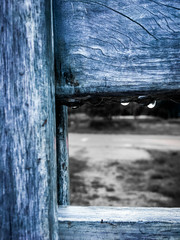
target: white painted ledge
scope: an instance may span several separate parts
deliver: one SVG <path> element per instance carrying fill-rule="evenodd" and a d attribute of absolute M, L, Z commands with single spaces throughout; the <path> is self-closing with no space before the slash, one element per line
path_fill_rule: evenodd
<path fill-rule="evenodd" d="M 127 208 L 105 207 L 79 207 L 69 206 L 67 207 L 60 207 L 58 215 L 59 229 L 59 233 L 60 239 L 69 239 L 67 240 L 75 239 L 80 240 L 99 239 L 97 240 L 104 239 L 108 240 L 111 239 L 118 239 L 122 240 L 126 239 L 131 240 L 148 240 L 161 239 L 180 240 L 180 208 Z"/>

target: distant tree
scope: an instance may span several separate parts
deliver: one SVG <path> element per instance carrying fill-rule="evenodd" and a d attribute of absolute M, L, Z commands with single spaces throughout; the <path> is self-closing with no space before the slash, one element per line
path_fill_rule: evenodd
<path fill-rule="evenodd" d="M 180 115 L 180 104 L 172 101 L 167 100 L 165 101 L 161 101 L 157 102 L 157 106 L 156 107 L 152 109 L 147 111 L 147 114 L 150 115 L 156 116 L 159 117 L 166 119 L 171 118 L 178 118 Z"/>
<path fill-rule="evenodd" d="M 91 117 L 100 116 L 98 117 L 103 117 L 105 120 L 110 121 L 112 120 L 112 116 L 115 116 L 120 115 L 121 111 L 121 107 L 120 103 L 102 103 L 98 105 L 86 105 L 85 111 L 87 115 L 89 115 Z"/>

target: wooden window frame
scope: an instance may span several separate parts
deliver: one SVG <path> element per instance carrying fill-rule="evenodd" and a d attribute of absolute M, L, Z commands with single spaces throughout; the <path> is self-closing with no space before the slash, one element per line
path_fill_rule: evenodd
<path fill-rule="evenodd" d="M 134 81 L 118 83 L 121 90 L 118 92 L 117 87 L 110 83 L 106 87 L 106 81 L 97 87 L 92 84 L 88 85 L 85 81 L 86 88 L 83 88 L 82 78 L 80 84 L 76 82 L 70 67 L 68 68 L 68 61 L 66 52 L 64 46 L 67 47 L 63 34 L 69 32 L 68 16 L 69 15 L 65 15 L 66 20 L 65 24 L 61 23 L 61 18 L 65 12 L 59 17 L 58 9 L 60 1 L 54 0 L 55 5 L 54 10 L 54 16 L 56 16 L 54 20 L 55 44 L 55 57 L 56 87 L 56 125 L 57 159 L 57 183 L 58 188 L 57 192 L 58 198 L 58 232 L 61 239 L 88 239 L 126 239 L 137 240 L 142 239 L 146 240 L 155 239 L 180 239 L 180 208 L 143 208 L 103 207 L 81 207 L 69 206 L 69 171 L 68 148 L 68 125 L 67 106 L 80 105 L 86 101 L 95 102 L 108 97 L 122 98 L 134 101 L 146 103 L 155 99 L 164 99 L 168 98 L 175 99 L 179 94 L 179 81 L 160 80 L 147 81 Z M 110 8 L 100 3 L 104 10 Z M 88 76 L 89 72 L 85 73 L 84 79 Z M 63 60 L 67 64 L 67 66 L 63 66 Z M 62 67 L 66 71 L 63 75 Z M 141 30 L 145 30 L 141 24 Z M 89 1 L 84 1 L 87 5 Z M 95 5 L 98 1 L 93 1 Z M 76 58 L 76 54 L 72 57 Z M 139 28 L 140 25 L 136 22 Z M 62 1 L 67 3 L 69 1 Z"/>
<path fill-rule="evenodd" d="M 68 206 L 69 202 L 68 195 L 69 188 L 68 167 L 67 117 L 67 107 L 61 106 L 66 94 L 56 85 L 56 122 L 57 126 L 55 130 L 55 98 L 54 55 L 52 7 L 52 0 L 42 0 L 36 1 L 30 0 L 28 1 L 2 1 L 1 14 L 1 49 L 0 60 L 2 68 L 0 72 L 1 79 L 0 90 L 0 103 L 1 107 L 0 122 L 0 155 L 1 159 L 0 164 L 0 239 L 71 239 L 144 239 L 180 239 L 180 209 L 164 208 L 130 208 L 76 207 Z M 179 90 L 179 80 L 172 88 Z M 58 206 L 56 196 L 58 191 L 59 203 L 66 206 Z M 59 98 L 58 93 L 62 94 L 61 103 L 57 102 Z M 56 175 L 58 170 L 58 190 L 57 192 Z M 56 168 L 56 152 L 58 163 L 58 168 Z M 71 103 L 77 100 L 79 99 L 71 99 Z M 69 89 L 71 94 L 71 86 Z"/>

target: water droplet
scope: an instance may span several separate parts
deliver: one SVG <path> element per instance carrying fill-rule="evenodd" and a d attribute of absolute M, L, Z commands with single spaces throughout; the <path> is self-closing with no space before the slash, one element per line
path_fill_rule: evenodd
<path fill-rule="evenodd" d="M 74 109 L 74 110 L 79 108 L 79 106 L 73 106 L 72 109 Z"/>
<path fill-rule="evenodd" d="M 153 101 L 153 102 L 147 105 L 147 107 L 151 109 L 155 107 L 156 105 L 156 101 Z"/>
<path fill-rule="evenodd" d="M 129 105 L 129 102 L 121 102 L 121 105 L 125 106 Z"/>

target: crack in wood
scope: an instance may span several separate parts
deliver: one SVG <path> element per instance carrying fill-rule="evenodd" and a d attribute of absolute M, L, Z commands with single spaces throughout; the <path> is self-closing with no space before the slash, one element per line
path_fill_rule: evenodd
<path fill-rule="evenodd" d="M 153 34 L 149 32 L 147 28 L 145 27 L 140 23 L 130 17 L 123 13 L 104 4 L 94 1 L 89 2 L 83 1 L 77 1 L 79 0 L 73 2 L 82 2 L 87 4 L 91 4 L 93 3 L 104 7 L 124 17 L 138 25 L 152 37 L 156 40 L 158 40 Z"/>

